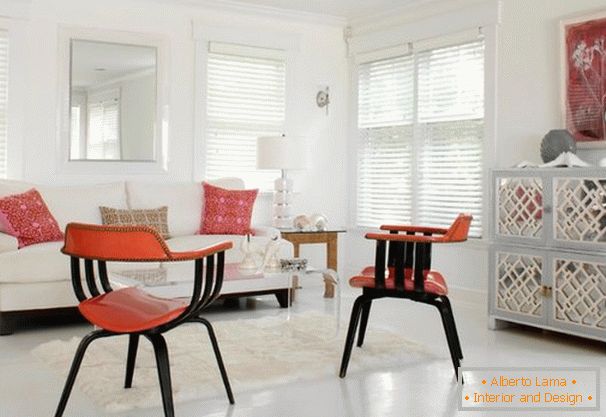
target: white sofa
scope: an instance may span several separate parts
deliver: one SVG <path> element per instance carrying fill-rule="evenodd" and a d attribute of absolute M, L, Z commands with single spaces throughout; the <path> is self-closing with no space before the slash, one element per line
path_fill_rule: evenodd
<path fill-rule="evenodd" d="M 234 241 L 234 248 L 226 252 L 226 263 L 240 262 L 243 256 L 240 250 L 242 236 L 228 235 L 198 235 L 203 204 L 203 190 L 200 183 L 178 183 L 120 182 L 97 185 L 52 186 L 13 181 L 0 181 L 0 197 L 26 191 L 34 187 L 39 191 L 63 231 L 68 222 L 101 224 L 100 206 L 119 208 L 146 209 L 168 206 L 168 222 L 171 238 L 167 240 L 168 247 L 177 251 L 199 248 L 224 240 Z M 17 249 L 17 239 L 0 231 L 0 334 L 10 334 L 18 323 L 33 316 L 58 316 L 68 313 L 73 314 L 77 301 L 72 288 L 69 267 L 69 258 L 61 253 L 62 242 L 48 242 Z M 245 280 L 225 281 L 222 294 L 242 295 L 272 293 L 284 295 L 285 286 L 269 280 Z M 262 247 L 269 241 L 269 237 L 280 233 L 275 228 L 257 227 L 253 225 L 254 235 L 251 239 Z M 211 182 L 221 187 L 233 189 L 242 189 L 244 185 L 242 180 L 235 178 L 225 178 Z M 280 257 L 292 257 L 293 251 L 290 242 L 282 241 Z M 108 265 L 110 269 L 149 268 L 150 264 Z"/>

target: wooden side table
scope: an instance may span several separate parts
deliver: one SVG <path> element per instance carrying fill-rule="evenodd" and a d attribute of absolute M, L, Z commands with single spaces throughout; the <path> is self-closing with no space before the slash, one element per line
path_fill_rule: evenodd
<path fill-rule="evenodd" d="M 294 247 L 294 257 L 300 257 L 300 246 L 306 244 L 326 244 L 326 267 L 337 272 L 338 260 L 338 234 L 346 232 L 346 229 L 332 229 L 324 231 L 301 231 L 293 229 L 281 230 L 282 238 L 292 243 Z M 334 283 L 325 279 L 325 289 L 324 298 L 334 298 Z"/>

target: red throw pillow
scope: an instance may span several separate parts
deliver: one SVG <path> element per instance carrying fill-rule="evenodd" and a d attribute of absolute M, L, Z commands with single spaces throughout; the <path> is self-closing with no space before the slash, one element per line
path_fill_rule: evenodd
<path fill-rule="evenodd" d="M 231 234 L 244 235 L 250 233 L 250 228 L 253 206 L 258 193 L 258 189 L 250 190 L 230 190 L 214 186 L 205 182 L 203 183 L 204 195 L 204 205 L 200 230 L 200 234 Z"/>
<path fill-rule="evenodd" d="M 32 189 L 27 192 L 8 196 L 0 199 L 0 220 L 7 233 L 17 238 L 19 248 L 38 243 L 62 240 L 63 234 L 60 229 L 57 222 L 50 212 L 43 199 L 37 190 Z"/>

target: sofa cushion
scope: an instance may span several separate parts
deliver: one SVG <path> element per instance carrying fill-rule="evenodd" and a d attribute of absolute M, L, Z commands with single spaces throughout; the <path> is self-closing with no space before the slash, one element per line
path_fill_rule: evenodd
<path fill-rule="evenodd" d="M 0 253 L 2 253 L 12 251 L 16 251 L 18 248 L 18 242 L 17 238 L 6 233 L 2 232 L 0 232 Z"/>
<path fill-rule="evenodd" d="M 69 280 L 70 276 L 69 258 L 61 253 L 59 249 L 63 246 L 63 242 L 47 242 L 26 247 L 16 251 L 0 253 L 0 282 L 10 282 L 14 283 L 27 282 L 43 282 Z"/>
<path fill-rule="evenodd" d="M 103 206 L 99 208 L 102 216 L 102 221 L 104 225 L 124 225 L 128 226 L 137 225 L 143 225 L 151 227 L 161 235 L 165 239 L 170 237 L 167 219 L 168 208 L 165 206 L 155 209 L 117 209 Z"/>
<path fill-rule="evenodd" d="M 96 224 L 102 224 L 101 214 L 99 210 L 99 206 L 107 206 L 122 209 L 128 208 L 126 196 L 125 186 L 123 182 L 117 182 L 115 183 L 88 185 L 66 186 L 54 186 L 42 185 L 37 187 L 43 197 L 51 212 L 56 219 L 61 230 L 64 231 L 66 225 L 70 222 L 76 222 Z"/>
<path fill-rule="evenodd" d="M 22 181 L 10 180 L 0 180 L 0 198 L 8 196 L 25 192 L 32 188 L 36 188 L 34 184 Z M 6 230 L 0 222 L 0 232 L 6 232 Z"/>
<path fill-rule="evenodd" d="M 168 225 L 171 235 L 176 236 L 193 234 L 197 231 L 199 224 L 199 218 L 202 208 L 201 198 L 202 194 L 201 185 L 197 183 L 190 182 L 186 183 L 174 183 L 170 184 L 162 183 L 130 182 L 129 180 L 126 185 L 129 207 L 134 210 L 145 209 L 151 209 L 164 206 L 168 206 Z"/>
<path fill-rule="evenodd" d="M 128 204 L 131 209 L 150 209 L 168 205 L 168 226 L 172 236 L 181 236 L 197 234 L 199 229 L 203 206 L 203 192 L 201 183 L 193 182 L 158 183 L 128 181 L 126 185 L 128 200 Z M 243 180 L 236 178 L 221 178 L 208 183 L 230 189 L 243 189 Z"/>
<path fill-rule="evenodd" d="M 204 206 L 200 229 L 200 234 L 230 234 L 243 235 L 251 233 L 251 220 L 253 208 L 258 193 L 258 189 L 250 190 L 230 190 L 211 185 L 203 182 L 204 196 Z"/>
<path fill-rule="evenodd" d="M 38 243 L 62 240 L 64 236 L 59 229 L 57 222 L 50 212 L 39 192 L 35 188 L 23 193 L 10 195 L 0 199 L 0 222 L 8 234 L 17 237 L 20 248 Z"/>

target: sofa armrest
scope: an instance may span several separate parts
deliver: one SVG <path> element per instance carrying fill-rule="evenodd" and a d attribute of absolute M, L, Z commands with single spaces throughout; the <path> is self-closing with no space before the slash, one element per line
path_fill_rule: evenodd
<path fill-rule="evenodd" d="M 18 249 L 18 242 L 17 238 L 8 234 L 0 232 L 0 253 L 15 251 Z"/>
<path fill-rule="evenodd" d="M 267 237 L 271 238 L 276 237 L 280 238 L 282 236 L 281 235 L 280 231 L 276 228 L 268 226 L 255 226 L 251 227 L 252 230 L 252 234 L 255 236 L 263 237 Z"/>

